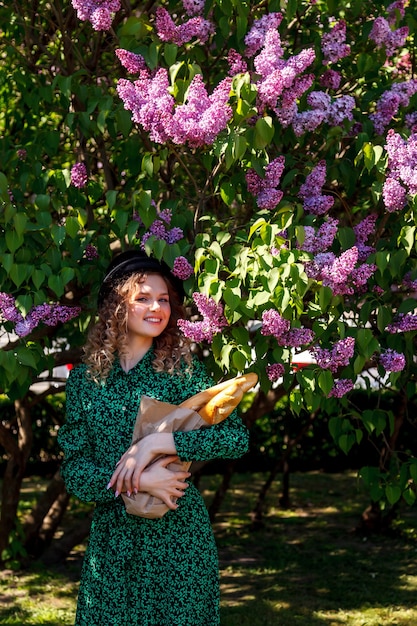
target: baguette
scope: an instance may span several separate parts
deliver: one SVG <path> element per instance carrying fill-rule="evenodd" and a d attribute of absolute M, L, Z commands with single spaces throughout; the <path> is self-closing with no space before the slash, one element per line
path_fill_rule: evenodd
<path fill-rule="evenodd" d="M 249 373 L 223 382 L 197 394 L 184 401 L 180 406 L 193 409 L 199 413 L 202 418 L 210 425 L 218 424 L 226 418 L 242 400 L 244 394 L 256 384 L 258 380 L 258 376 L 254 373 Z"/>

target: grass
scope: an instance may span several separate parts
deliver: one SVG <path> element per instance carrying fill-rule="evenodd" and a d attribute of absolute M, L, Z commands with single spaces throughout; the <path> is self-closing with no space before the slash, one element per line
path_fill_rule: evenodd
<path fill-rule="evenodd" d="M 214 526 L 220 556 L 222 600 L 222 626 L 415 626 L 417 622 L 417 508 L 404 509 L 390 536 L 363 536 L 354 531 L 360 515 L 368 502 L 366 495 L 358 491 L 354 474 L 334 474 L 309 473 L 293 475 L 291 479 L 292 507 L 285 510 L 275 506 L 279 498 L 280 485 L 276 485 L 268 496 L 268 513 L 263 531 L 251 532 L 248 514 L 263 480 L 263 475 L 237 476 Z M 0 571 L 0 624 L 27 626 L 42 624 L 46 626 L 66 626 L 74 623 L 76 595 L 82 554 L 82 546 L 65 565 L 50 570 L 33 565 L 30 570 L 20 572 Z M 216 478 L 206 477 L 200 486 L 209 502 L 215 486 Z M 27 481 L 25 495 L 26 503 L 33 499 L 36 488 L 35 481 Z"/>

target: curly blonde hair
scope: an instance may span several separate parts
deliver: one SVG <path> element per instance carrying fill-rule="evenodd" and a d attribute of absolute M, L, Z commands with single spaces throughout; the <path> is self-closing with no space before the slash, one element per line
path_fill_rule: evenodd
<path fill-rule="evenodd" d="M 104 382 L 108 376 L 117 356 L 121 358 L 128 353 L 127 319 L 128 313 L 128 302 L 138 293 L 140 284 L 144 282 L 148 274 L 158 272 L 136 272 L 116 283 L 98 311 L 98 321 L 90 329 L 84 349 L 84 356 L 83 361 L 87 366 L 88 374 L 98 383 Z M 192 357 L 189 341 L 181 334 L 176 322 L 185 315 L 185 311 L 174 288 L 166 277 L 159 274 L 167 284 L 171 313 L 167 327 L 161 334 L 153 340 L 154 352 L 153 367 L 156 372 L 164 372 L 172 373 L 180 371 L 182 362 L 186 363 L 188 367 L 191 365 Z"/>

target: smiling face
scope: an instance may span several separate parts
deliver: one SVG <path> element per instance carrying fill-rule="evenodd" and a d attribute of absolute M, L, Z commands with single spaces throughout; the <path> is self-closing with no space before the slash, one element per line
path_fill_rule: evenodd
<path fill-rule="evenodd" d="M 171 308 L 167 284 L 160 274 L 148 274 L 144 280 L 138 284 L 138 288 L 132 296 L 127 308 L 128 312 L 127 321 L 128 340 L 131 345 L 146 347 L 151 347 L 153 339 L 161 334 L 167 326 L 171 315 Z"/>

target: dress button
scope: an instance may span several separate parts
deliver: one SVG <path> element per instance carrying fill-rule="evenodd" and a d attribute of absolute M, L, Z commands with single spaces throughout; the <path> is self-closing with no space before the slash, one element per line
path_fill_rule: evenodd
<path fill-rule="evenodd" d="M 127 409 L 126 405 L 125 407 L 124 405 L 122 408 L 123 411 L 126 411 Z"/>

